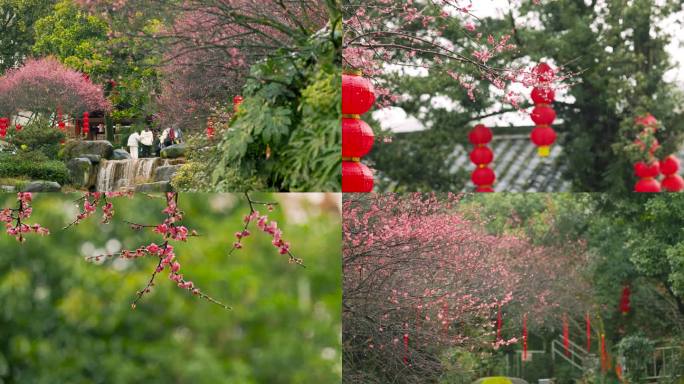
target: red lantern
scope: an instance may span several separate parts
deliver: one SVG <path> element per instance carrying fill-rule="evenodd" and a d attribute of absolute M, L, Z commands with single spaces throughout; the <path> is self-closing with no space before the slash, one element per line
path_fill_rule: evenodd
<path fill-rule="evenodd" d="M 539 104 L 551 104 L 555 99 L 555 93 L 552 89 L 548 89 L 536 87 L 531 91 L 531 97 L 534 103 L 538 105 Z"/>
<path fill-rule="evenodd" d="M 373 173 L 367 166 L 359 162 L 353 161 L 342 161 L 342 191 L 346 193 L 363 192 L 361 193 L 371 192 L 373 188 Z"/>
<path fill-rule="evenodd" d="M 657 180 L 650 178 L 641 179 L 636 183 L 634 191 L 640 193 L 654 193 L 661 192 L 661 184 Z"/>
<path fill-rule="evenodd" d="M 0 118 L 0 137 L 4 138 L 6 136 L 9 123 L 9 119 L 7 118 Z"/>
<path fill-rule="evenodd" d="M 620 303 L 620 310 L 623 315 L 627 315 L 630 311 L 631 309 L 630 304 L 630 300 L 631 290 L 628 285 L 623 287 Z"/>
<path fill-rule="evenodd" d="M 634 171 L 636 176 L 642 178 L 654 178 L 658 176 L 660 172 L 659 162 L 654 161 L 648 164 L 644 162 L 639 162 L 634 165 Z"/>
<path fill-rule="evenodd" d="M 605 339 L 605 334 L 601 334 L 600 343 L 601 359 L 601 367 L 603 372 L 607 372 L 608 368 L 608 357 L 606 344 Z"/>
<path fill-rule="evenodd" d="M 492 139 L 493 135 L 491 130 L 482 124 L 478 124 L 471 130 L 468 136 L 470 143 L 474 145 L 485 145 L 489 143 Z"/>
<path fill-rule="evenodd" d="M 680 192 L 684 190 L 684 179 L 680 175 L 676 174 L 671 174 L 673 175 L 668 175 L 662 180 L 661 184 L 661 188 L 669 192 Z"/>
<path fill-rule="evenodd" d="M 493 161 L 494 154 L 490 148 L 485 146 L 478 146 L 471 151 L 470 156 L 471 161 L 479 167 L 484 167 Z"/>
<path fill-rule="evenodd" d="M 24 127 L 20 124 L 16 124 L 15 127 L 16 132 L 20 132 L 23 128 Z"/>
<path fill-rule="evenodd" d="M 530 134 L 531 141 L 538 147 L 538 155 L 541 157 L 545 157 L 549 156 L 550 152 L 550 147 L 555 141 L 557 137 L 556 133 L 550 126 L 546 125 L 539 125 L 534 128 Z"/>
<path fill-rule="evenodd" d="M 552 124 L 556 117 L 556 114 L 554 110 L 547 106 L 541 105 L 535 107 L 532 111 L 531 115 L 531 119 L 538 125 L 548 125 Z"/>
<path fill-rule="evenodd" d="M 648 113 L 646 115 L 635 117 L 635 122 L 637 125 L 641 125 L 649 129 L 653 132 L 655 132 L 657 128 L 658 122 L 652 114 Z"/>
<path fill-rule="evenodd" d="M 342 121 L 342 158 L 359 158 L 365 156 L 371 149 L 374 143 L 374 133 L 368 124 L 361 119 L 343 118 Z"/>
<path fill-rule="evenodd" d="M 87 135 L 89 132 L 90 127 L 89 124 L 89 114 L 88 112 L 84 112 L 83 117 L 83 133 Z"/>
<path fill-rule="evenodd" d="M 671 155 L 660 161 L 659 165 L 660 167 L 660 171 L 665 175 L 669 175 L 674 174 L 678 172 L 680 167 L 680 162 L 676 156 Z"/>
<path fill-rule="evenodd" d="M 59 129 L 63 131 L 65 130 L 65 124 L 63 120 L 63 115 L 61 109 L 62 108 L 58 108 L 57 113 L 57 117 L 58 121 L 57 124 Z"/>
<path fill-rule="evenodd" d="M 368 112 L 375 102 L 376 96 L 375 98 L 374 88 L 370 80 L 363 77 L 358 74 L 342 74 L 342 115 L 360 115 Z"/>
<path fill-rule="evenodd" d="M 550 65 L 544 62 L 540 62 L 533 70 L 533 72 L 536 76 L 539 82 L 549 82 L 553 80 L 555 72 Z"/>
<path fill-rule="evenodd" d="M 403 360 L 405 365 L 409 364 L 408 363 L 409 347 L 409 337 L 408 333 L 406 333 L 403 335 L 403 339 L 405 350 L 405 352 Z"/>
<path fill-rule="evenodd" d="M 213 126 L 213 122 L 210 120 L 207 125 L 206 132 L 206 134 L 209 139 L 213 138 L 215 132 Z"/>
<path fill-rule="evenodd" d="M 242 96 L 238 95 L 233 98 L 234 112 L 237 112 L 238 110 L 239 105 L 244 101 L 244 98 Z"/>
<path fill-rule="evenodd" d="M 480 188 L 490 188 L 494 184 L 495 178 L 495 174 L 493 170 L 487 167 L 477 167 L 471 175 L 471 179 L 473 183 Z"/>

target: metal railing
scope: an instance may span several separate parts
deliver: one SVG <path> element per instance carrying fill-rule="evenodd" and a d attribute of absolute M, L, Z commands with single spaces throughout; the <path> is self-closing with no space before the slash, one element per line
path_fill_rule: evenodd
<path fill-rule="evenodd" d="M 559 338 L 553 340 L 551 344 L 551 349 L 552 359 L 554 362 L 558 356 L 575 368 L 583 371 L 590 357 L 589 353 L 582 347 L 570 340 L 568 340 L 568 346 L 567 351 L 563 342 L 562 334 Z"/>
<path fill-rule="evenodd" d="M 676 346 L 666 346 L 664 347 L 658 347 L 654 349 L 652 359 L 647 366 L 646 377 L 647 380 L 655 380 L 674 377 L 681 365 L 684 364 L 681 359 L 684 354 L 683 348 Z"/>

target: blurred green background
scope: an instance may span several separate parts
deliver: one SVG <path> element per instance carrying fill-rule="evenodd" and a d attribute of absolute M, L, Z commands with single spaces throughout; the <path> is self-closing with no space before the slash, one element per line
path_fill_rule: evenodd
<path fill-rule="evenodd" d="M 107 261 L 101 265 L 85 261 L 85 256 L 161 242 L 155 233 L 133 231 L 122 220 L 151 225 L 163 221 L 164 200 L 141 196 L 114 199 L 116 213 L 112 224 L 100 224 L 101 211 L 77 226 L 67 230 L 60 229 L 76 216 L 75 195 L 44 194 L 34 196 L 34 213 L 30 221 L 47 226 L 53 233 L 45 238 L 31 234 L 24 245 L 0 231 L 0 383 L 333 383 L 341 381 L 341 231 L 339 195 L 307 194 L 253 194 L 252 199 L 281 203 L 269 216 L 278 222 L 297 257 L 302 257 L 307 268 L 291 265 L 270 243 L 271 237 L 251 227 L 253 235 L 244 241 L 244 248 L 228 256 L 235 232 L 242 229 L 242 217 L 250 211 L 243 195 L 217 194 L 181 194 L 179 204 L 186 214 L 184 224 L 200 233 L 201 237 L 174 244 L 185 275 L 202 290 L 232 307 L 231 312 L 193 296 L 168 280 L 166 272 L 160 275 L 152 292 L 144 297 L 135 310 L 130 310 L 136 291 L 144 287 L 157 262 L 153 259 Z M 0 207 L 15 206 L 15 194 L 1 194 Z"/>

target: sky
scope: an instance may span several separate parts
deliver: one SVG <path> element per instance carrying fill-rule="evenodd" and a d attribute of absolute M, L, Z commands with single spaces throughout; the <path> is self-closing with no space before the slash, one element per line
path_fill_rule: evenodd
<path fill-rule="evenodd" d="M 665 80 L 678 83 L 684 89 L 684 27 L 684 12 L 678 12 L 661 24 L 663 30 L 676 31 L 671 43 L 667 46 L 667 50 L 675 67 L 665 75 Z M 424 125 L 416 116 L 408 116 L 402 108 L 390 107 L 373 112 L 373 117 L 379 121 L 383 129 L 398 133 L 422 130 L 426 129 Z M 488 17 L 501 18 L 509 12 L 509 0 L 479 0 L 473 2 L 472 14 L 483 18 Z M 514 112 L 488 118 L 480 122 L 490 127 L 514 125 L 532 125 L 528 115 L 518 112 Z M 455 107 L 447 97 L 435 97 L 432 102 L 433 107 L 451 108 Z M 531 26 L 536 24 L 534 17 L 520 17 L 516 17 L 516 21 L 520 24 Z M 528 96 L 531 89 L 515 85 L 512 89 Z M 559 92 L 557 100 L 567 102 L 573 102 L 572 98 Z M 494 112 L 503 106 L 497 103 L 489 112 Z M 541 0 L 545 2 L 554 0 Z M 656 0 L 657 3 L 664 0 Z M 560 123 L 561 119 L 556 121 Z"/>

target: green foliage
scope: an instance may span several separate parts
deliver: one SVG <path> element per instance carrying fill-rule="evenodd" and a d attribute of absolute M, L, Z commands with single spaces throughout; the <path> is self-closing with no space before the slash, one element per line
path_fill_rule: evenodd
<path fill-rule="evenodd" d="M 34 220 L 52 229 L 51 236 L 30 238 L 23 246 L 3 234 L 0 239 L 0 380 L 4 382 L 45 383 L 228 383 L 333 383 L 341 381 L 341 260 L 340 215 L 337 207 L 283 196 L 268 195 L 252 196 L 261 201 L 278 201 L 281 205 L 268 215 L 277 221 L 294 252 L 306 262 L 306 269 L 288 263 L 271 244 L 271 238 L 254 230 L 242 250 L 227 256 L 235 232 L 242 229 L 242 217 L 250 210 L 241 195 L 197 194 L 180 195 L 179 204 L 186 214 L 185 224 L 197 230 L 202 237 L 174 245 L 185 275 L 205 291 L 233 307 L 227 311 L 179 289 L 163 274 L 149 295 L 132 311 L 130 305 L 137 291 L 144 286 L 156 264 L 155 260 L 115 261 L 99 264 L 86 262 L 83 256 L 146 244 L 160 239 L 150 231 L 133 231 L 123 220 L 154 224 L 162 219 L 163 200 L 141 196 L 114 200 L 116 215 L 112 224 L 102 225 L 96 216 L 69 230 L 60 229 L 74 218 L 73 202 L 75 195 L 41 194 L 34 196 Z M 16 195 L 1 195 L 0 207 L 15 205 Z"/>
<path fill-rule="evenodd" d="M 631 382 L 638 383 L 645 377 L 647 364 L 651 362 L 653 357 L 654 342 L 641 335 L 633 335 L 623 338 L 617 345 L 618 351 L 624 359 L 625 377 Z"/>
<path fill-rule="evenodd" d="M 31 53 L 31 49 L 34 42 L 34 30 L 36 21 L 45 15 L 49 13 L 55 0 L 0 0 L 0 39 L 0 76 L 8 69 L 20 63 Z"/>
<path fill-rule="evenodd" d="M 17 147 L 31 151 L 41 151 L 48 159 L 56 159 L 58 153 L 60 149 L 60 144 L 65 138 L 65 134 L 61 131 L 51 126 L 47 118 L 41 117 L 37 117 L 24 127 L 21 131 L 14 134 L 11 139 L 11 143 Z"/>
<path fill-rule="evenodd" d="M 0 154 L 0 177 L 7 177 L 11 178 L 18 177 L 27 177 L 32 179 L 52 181 L 65 185 L 69 179 L 68 174 L 68 170 L 63 162 L 56 160 L 48 160 L 46 156 L 41 152 L 36 151 L 26 152 L 19 151 L 16 155 L 8 154 Z"/>
<path fill-rule="evenodd" d="M 221 191 L 234 191 L 246 187 L 264 185 L 267 189 L 308 191 L 319 190 L 339 190 L 341 185 L 340 163 L 341 159 L 340 104 L 339 52 L 335 41 L 328 40 L 327 33 L 311 38 L 295 58 L 283 58 L 281 53 L 277 53 L 271 58 L 252 67 L 250 77 L 243 90 L 245 99 L 234 119 L 224 131 L 218 150 L 212 177 L 213 190 Z"/>

